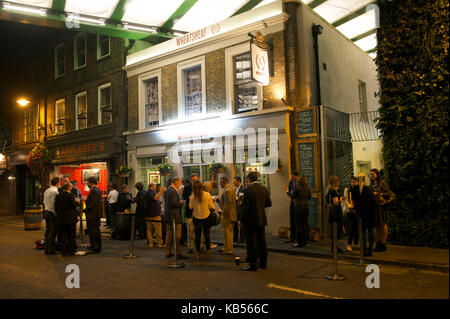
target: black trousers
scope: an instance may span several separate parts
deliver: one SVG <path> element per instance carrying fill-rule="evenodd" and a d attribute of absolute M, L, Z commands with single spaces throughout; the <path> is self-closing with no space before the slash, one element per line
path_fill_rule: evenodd
<path fill-rule="evenodd" d="M 295 207 L 293 201 L 291 201 L 290 206 L 290 238 L 291 240 L 295 240 L 297 232 L 296 228 L 295 211 Z"/>
<path fill-rule="evenodd" d="M 89 220 L 88 218 L 87 223 L 87 230 L 89 235 L 90 245 L 90 249 L 96 251 L 96 252 L 100 252 L 102 247 L 101 239 L 100 226 L 100 219 L 93 219 Z"/>
<path fill-rule="evenodd" d="M 363 249 L 367 249 L 371 250 L 373 249 L 374 237 L 374 227 L 373 223 L 370 223 L 364 219 L 361 220 L 362 224 L 362 231 L 363 245 Z M 369 246 L 367 246 L 366 241 L 366 233 L 368 233 Z"/>
<path fill-rule="evenodd" d="M 111 204 L 107 206 L 107 225 L 109 225 L 113 228 L 115 227 L 115 223 L 116 211 L 117 211 L 115 203 L 114 205 L 112 205 Z"/>
<path fill-rule="evenodd" d="M 53 213 L 47 211 L 45 214 L 46 227 L 45 236 L 45 252 L 49 253 L 54 253 L 55 251 L 55 242 L 57 230 L 56 227 L 56 218 L 53 214 Z"/>
<path fill-rule="evenodd" d="M 348 218 L 351 224 L 350 227 L 348 239 L 348 245 L 351 245 L 353 241 L 354 244 L 358 244 L 359 236 L 359 230 L 358 219 L 356 215 L 356 213 L 348 213 Z"/>
<path fill-rule="evenodd" d="M 238 242 L 239 238 L 239 228 L 237 220 L 234 224 L 233 229 L 233 241 L 234 243 Z"/>
<path fill-rule="evenodd" d="M 62 255 L 66 255 L 73 254 L 75 253 L 76 241 L 76 224 L 68 224 L 64 225 L 58 225 L 59 235 L 60 233 L 61 239 L 61 251 Z"/>
<path fill-rule="evenodd" d="M 134 233 L 135 237 L 137 232 L 139 235 L 138 237 L 141 239 L 147 239 L 147 226 L 145 218 L 145 216 L 136 216 L 135 219 L 135 235 Z"/>
<path fill-rule="evenodd" d="M 207 251 L 210 250 L 210 227 L 211 229 L 209 218 L 202 219 L 198 219 L 194 217 L 193 218 L 194 229 L 195 237 L 195 243 L 196 249 L 199 253 L 200 250 L 202 230 L 203 231 L 204 237 L 205 248 Z"/>
<path fill-rule="evenodd" d="M 296 237 L 297 243 L 301 246 L 306 246 L 308 237 L 309 231 L 308 219 L 309 211 L 308 207 L 304 208 L 295 206 L 295 211 Z"/>
<path fill-rule="evenodd" d="M 259 227 L 249 227 L 247 224 L 246 229 L 247 251 L 247 257 L 251 267 L 257 267 L 257 260 L 260 266 L 267 266 L 267 258 L 268 254 L 266 241 L 265 236 L 265 226 Z"/>

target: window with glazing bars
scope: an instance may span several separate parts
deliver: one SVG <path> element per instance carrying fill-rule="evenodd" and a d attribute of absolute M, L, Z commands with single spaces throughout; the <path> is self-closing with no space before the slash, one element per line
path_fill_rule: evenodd
<path fill-rule="evenodd" d="M 60 134 L 65 132 L 65 100 L 60 100 L 55 102 L 55 117 L 56 123 L 55 121 L 56 134 Z"/>
<path fill-rule="evenodd" d="M 110 54 L 110 38 L 109 36 L 99 35 L 98 38 L 99 43 L 97 44 L 99 45 L 98 50 L 99 48 L 98 58 L 100 58 L 106 56 Z"/>
<path fill-rule="evenodd" d="M 192 68 L 184 70 L 184 87 L 185 117 L 188 118 L 202 113 L 202 89 L 201 66 L 199 65 Z"/>
<path fill-rule="evenodd" d="M 99 110 L 101 113 L 101 121 L 99 125 L 103 124 L 107 124 L 112 122 L 112 113 L 111 92 L 111 85 L 110 85 L 103 87 L 99 88 Z"/>
<path fill-rule="evenodd" d="M 235 113 L 245 112 L 259 109 L 258 108 L 258 104 L 257 85 L 252 79 L 251 72 L 251 59 L 250 52 L 249 52 L 234 56 L 234 82 L 235 104 Z"/>
<path fill-rule="evenodd" d="M 56 78 L 65 74 L 65 64 L 64 47 L 65 46 L 61 45 L 55 48 L 55 66 L 56 68 L 55 73 Z"/>
<path fill-rule="evenodd" d="M 144 81 L 145 93 L 145 109 L 146 127 L 154 126 L 159 124 L 159 108 L 158 85 L 158 77 L 155 77 Z"/>
<path fill-rule="evenodd" d="M 25 110 L 24 115 L 24 142 L 36 141 L 37 137 L 37 123 L 38 119 L 37 118 L 38 112 L 37 110 L 38 106 L 30 106 Z"/>
<path fill-rule="evenodd" d="M 76 129 L 78 130 L 85 129 L 87 126 L 87 96 L 85 93 L 76 96 L 76 106 L 77 110 L 76 115 L 76 124 L 77 122 Z"/>
<path fill-rule="evenodd" d="M 85 47 L 86 35 L 82 35 L 75 38 L 75 69 L 83 66 L 86 65 L 86 45 Z"/>

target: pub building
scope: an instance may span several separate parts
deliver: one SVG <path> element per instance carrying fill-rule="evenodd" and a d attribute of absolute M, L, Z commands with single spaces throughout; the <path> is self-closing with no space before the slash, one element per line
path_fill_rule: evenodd
<path fill-rule="evenodd" d="M 312 191 L 309 221 L 311 228 L 318 230 L 322 236 L 327 236 L 327 217 L 323 207 L 323 195 L 329 175 L 338 175 L 342 180 L 341 184 L 348 183 L 351 175 L 358 170 L 356 163 L 369 161 L 356 143 L 370 143 L 371 159 L 378 165 L 381 142 L 354 138 L 356 131 L 371 129 L 365 115 L 379 108 L 374 92 L 378 92 L 375 65 L 371 57 L 308 7 L 297 1 L 283 1 L 279 0 L 192 32 L 128 55 L 125 69 L 128 79 L 128 129 L 124 134 L 127 140 L 128 164 L 135 170 L 128 180 L 131 187 L 138 181 L 167 184 L 168 174 L 160 174 L 158 169 L 161 164 L 173 164 L 173 176 L 188 178 L 193 173 L 197 173 L 202 181 L 217 181 L 221 175 L 244 178 L 249 171 L 262 172 L 260 180 L 269 190 L 273 206 L 267 209 L 268 234 L 277 235 L 281 226 L 289 226 L 289 199 L 284 190 L 294 169 L 306 176 Z M 271 171 L 266 170 L 267 161 L 274 153 L 282 167 Z M 266 138 L 264 149 L 259 146 L 256 158 L 250 152 L 257 140 Z M 211 171 L 209 167 L 222 159 L 224 170 Z M 277 144 L 269 139 L 277 133 Z M 365 121 L 355 129 L 354 122 Z M 212 194 L 220 192 L 217 184 Z M 238 143 L 242 137 L 246 144 Z M 213 157 L 220 153 L 223 157 Z M 315 42 L 318 49 L 315 55 Z"/>

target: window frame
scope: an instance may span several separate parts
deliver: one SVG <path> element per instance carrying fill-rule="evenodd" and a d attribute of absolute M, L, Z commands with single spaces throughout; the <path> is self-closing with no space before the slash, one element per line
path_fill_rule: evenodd
<path fill-rule="evenodd" d="M 178 103 L 178 121 L 193 120 L 201 118 L 205 118 L 207 116 L 206 107 L 206 83 L 205 60 L 205 55 L 200 57 L 179 63 L 177 65 L 177 81 Z M 201 70 L 202 96 L 202 112 L 196 116 L 188 117 L 185 116 L 185 82 L 184 71 L 200 66 Z"/>
<path fill-rule="evenodd" d="M 97 36 L 97 61 L 102 59 L 111 55 L 111 38 L 110 36 L 106 36 L 108 37 L 108 52 L 107 54 L 102 56 L 101 53 L 101 46 L 100 39 L 101 35 L 99 33 Z"/>
<path fill-rule="evenodd" d="M 37 105 L 31 105 L 25 109 L 24 110 L 24 129 L 23 142 L 25 143 L 29 143 L 37 141 L 39 138 L 38 128 L 39 116 L 39 104 L 35 104 Z M 31 134 L 29 132 L 30 130 Z"/>
<path fill-rule="evenodd" d="M 75 36 L 74 37 L 74 70 L 77 70 L 87 66 L 87 38 L 86 33 L 81 33 Z M 78 66 L 78 62 L 77 45 L 77 40 L 82 37 L 84 37 L 84 43 L 85 43 L 84 47 L 84 51 L 85 61 L 84 65 Z"/>
<path fill-rule="evenodd" d="M 111 82 L 109 82 L 102 85 L 98 86 L 97 92 L 98 98 L 98 125 L 102 125 L 105 123 L 103 123 L 101 107 L 100 103 L 101 101 L 101 90 L 106 88 L 109 87 L 110 89 L 110 99 L 109 104 L 111 107 L 112 110 L 112 87 Z M 111 115 L 111 122 L 106 124 L 109 124 L 113 122 L 112 116 L 112 112 Z"/>
<path fill-rule="evenodd" d="M 65 98 L 54 101 L 55 102 L 55 134 L 63 134 L 67 132 L 65 125 L 66 127 L 65 116 L 66 118 L 65 102 Z M 64 103 L 64 117 L 62 117 L 64 124 L 64 130 L 63 132 L 59 132 L 58 126 L 56 124 L 57 124 L 59 119 L 58 108 L 58 102 L 59 104 L 62 100 Z"/>
<path fill-rule="evenodd" d="M 230 114 L 241 114 L 236 110 L 235 91 L 235 76 L 234 57 L 245 53 L 250 52 L 250 42 L 246 42 L 229 48 L 225 49 L 225 59 L 226 93 L 226 100 L 227 112 Z M 263 109 L 263 87 L 257 83 L 258 108 L 254 111 L 258 111 Z"/>
<path fill-rule="evenodd" d="M 161 78 L 161 69 L 151 71 L 141 75 L 138 77 L 139 89 L 138 87 L 139 93 L 139 129 L 144 129 L 148 128 L 155 127 L 162 125 L 162 101 Z M 145 99 L 146 95 L 145 90 L 145 81 L 153 78 L 157 78 L 158 84 L 158 118 L 159 124 L 152 126 L 147 126 L 147 117 L 145 105 Z"/>
<path fill-rule="evenodd" d="M 87 91 L 83 91 L 75 95 L 75 129 L 76 131 L 81 130 L 88 128 L 87 122 L 88 120 L 88 106 Z M 79 106 L 78 99 L 79 97 L 83 97 L 81 96 L 86 96 L 86 128 L 81 129 L 79 128 L 78 111 Z"/>
<path fill-rule="evenodd" d="M 55 54 L 55 79 L 62 77 L 65 75 L 66 63 L 65 54 L 65 50 L 64 43 L 61 43 L 55 47 L 54 56 Z M 63 57 L 64 71 L 62 74 L 58 74 L 59 69 L 58 64 L 58 53 L 57 55 L 58 50 L 62 47 L 63 51 Z"/>

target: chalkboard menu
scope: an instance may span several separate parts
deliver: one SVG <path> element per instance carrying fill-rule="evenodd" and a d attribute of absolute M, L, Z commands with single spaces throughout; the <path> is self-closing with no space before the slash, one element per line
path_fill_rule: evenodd
<path fill-rule="evenodd" d="M 310 134 L 314 133 L 314 114 L 312 108 L 311 110 L 303 111 L 298 112 L 298 133 L 299 135 Z"/>
<path fill-rule="evenodd" d="M 299 143 L 299 156 L 300 170 L 300 174 L 305 176 L 307 182 L 310 188 L 315 189 L 315 167 L 314 162 L 315 164 L 314 157 L 314 143 Z"/>
<path fill-rule="evenodd" d="M 313 228 L 318 228 L 318 202 L 317 198 L 312 198 L 309 202 L 309 211 L 308 222 L 310 227 Z"/>

